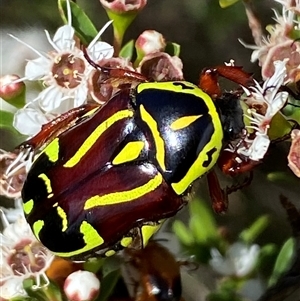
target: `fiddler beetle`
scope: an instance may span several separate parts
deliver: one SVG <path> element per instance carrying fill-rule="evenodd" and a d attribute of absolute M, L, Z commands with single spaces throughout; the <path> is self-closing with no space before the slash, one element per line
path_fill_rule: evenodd
<path fill-rule="evenodd" d="M 238 67 L 228 66 L 221 66 L 203 71 L 198 86 L 185 81 L 149 82 L 140 74 L 125 70 L 113 68 L 105 68 L 95 65 L 110 80 L 119 81 L 122 88 L 105 104 L 101 107 L 89 104 L 73 109 L 43 126 L 42 130 L 35 136 L 21 145 L 20 148 L 30 148 L 34 151 L 41 150 L 28 173 L 22 192 L 23 206 L 26 218 L 37 238 L 56 255 L 74 260 L 85 260 L 94 256 L 110 256 L 127 247 L 140 249 L 146 245 L 150 237 L 157 231 L 164 220 L 176 214 L 187 202 L 186 196 L 192 183 L 197 179 L 210 171 L 217 161 L 225 142 L 239 135 L 244 127 L 242 112 L 237 100 L 242 92 L 222 94 L 217 82 L 219 75 L 246 86 L 252 81 L 251 76 Z M 210 188 L 215 208 L 220 211 L 226 210 L 226 193 L 216 183 L 216 179 L 212 176 Z M 135 87 L 130 86 L 130 81 L 138 82 Z M 217 105 L 225 102 L 229 104 L 224 107 Z"/>

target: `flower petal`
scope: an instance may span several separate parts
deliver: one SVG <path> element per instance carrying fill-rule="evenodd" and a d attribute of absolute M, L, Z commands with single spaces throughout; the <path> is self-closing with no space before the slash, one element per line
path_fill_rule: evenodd
<path fill-rule="evenodd" d="M 46 112 L 51 112 L 60 106 L 64 96 L 63 92 L 56 86 L 49 86 L 39 94 L 38 98 L 39 100 L 39 104 L 42 110 L 44 110 Z"/>
<path fill-rule="evenodd" d="M 39 58 L 32 60 L 28 61 L 25 68 L 25 76 L 27 80 L 38 80 L 42 78 L 42 77 L 50 72 L 50 69 L 51 63 L 49 59 L 44 57 L 39 57 Z"/>
<path fill-rule="evenodd" d="M 21 296 L 25 296 L 27 295 L 25 291 L 22 287 L 22 281 L 23 281 L 22 277 L 17 277 L 7 280 L 0 288 L 0 297 L 6 300 L 10 299 L 14 297 Z"/>
<path fill-rule="evenodd" d="M 75 31 L 72 26 L 68 25 L 64 25 L 57 30 L 53 38 L 53 43 L 61 50 L 71 50 L 74 48 L 75 44 L 74 35 Z"/>
<path fill-rule="evenodd" d="M 48 120 L 44 114 L 39 110 L 35 108 L 30 107 L 26 107 L 17 111 L 14 117 L 13 125 L 20 133 L 25 135 L 32 136 L 39 132 L 41 128 L 42 125 L 48 122 Z"/>
<path fill-rule="evenodd" d="M 92 60 L 97 61 L 101 60 L 105 58 L 111 58 L 113 55 L 114 51 L 113 47 L 109 44 L 108 43 L 99 41 L 100 42 L 96 42 L 92 47 L 88 49 L 88 53 Z"/>
<path fill-rule="evenodd" d="M 82 84 L 81 86 L 76 89 L 74 97 L 74 107 L 77 107 L 81 105 L 85 102 L 87 97 L 88 89 L 86 84 Z"/>

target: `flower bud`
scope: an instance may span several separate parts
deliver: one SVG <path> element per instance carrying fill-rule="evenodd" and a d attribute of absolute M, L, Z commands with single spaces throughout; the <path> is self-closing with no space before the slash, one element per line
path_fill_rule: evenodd
<path fill-rule="evenodd" d="M 137 71 L 146 76 L 149 80 L 156 81 L 166 81 L 183 80 L 183 74 L 182 70 L 183 66 L 182 62 L 180 58 L 176 56 L 172 56 L 172 57 L 168 54 L 164 52 L 157 52 L 146 55 L 140 63 Z"/>
<path fill-rule="evenodd" d="M 113 20 L 114 40 L 114 44 L 115 56 L 118 56 L 121 49 L 124 35 L 128 27 L 132 22 L 135 18 L 138 12 L 143 9 L 143 7 L 147 4 L 147 0 L 100 0 L 100 2 L 105 9 L 110 20 Z"/>
<path fill-rule="evenodd" d="M 100 290 L 100 282 L 94 273 L 87 271 L 79 270 L 69 275 L 65 281 L 64 286 L 64 291 L 67 297 L 71 301 L 91 301 L 95 299 L 98 295 Z"/>
<path fill-rule="evenodd" d="M 300 130 L 296 129 L 294 129 L 291 133 L 292 142 L 288 156 L 288 165 L 295 175 L 300 178 Z"/>
<path fill-rule="evenodd" d="M 130 0 L 132 1 L 124 0 L 100 0 L 100 2 L 105 9 L 113 12 L 117 14 L 121 14 L 127 12 L 136 12 L 144 8 L 144 6 L 147 4 L 147 0 Z"/>
<path fill-rule="evenodd" d="M 166 43 L 164 38 L 162 34 L 154 30 L 146 30 L 140 35 L 136 41 L 135 46 L 138 53 L 139 54 L 144 56 L 151 53 L 158 52 L 163 52 L 166 46 Z"/>
<path fill-rule="evenodd" d="M 24 106 L 25 102 L 25 85 L 23 81 L 20 81 L 20 77 L 16 75 L 5 75 L 0 77 L 0 97 L 12 105 L 13 105 L 19 108 Z"/>

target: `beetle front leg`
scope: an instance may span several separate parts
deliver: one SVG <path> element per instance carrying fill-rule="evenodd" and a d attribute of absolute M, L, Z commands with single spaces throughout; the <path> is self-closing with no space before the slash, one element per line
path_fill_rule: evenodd
<path fill-rule="evenodd" d="M 242 67 L 234 66 L 221 65 L 213 68 L 207 68 L 202 71 L 200 75 L 199 82 L 198 86 L 205 92 L 207 93 L 214 99 L 221 97 L 222 93 L 221 89 L 218 82 L 218 77 L 220 76 L 238 84 L 246 87 L 253 83 L 252 75 L 242 70 Z"/>

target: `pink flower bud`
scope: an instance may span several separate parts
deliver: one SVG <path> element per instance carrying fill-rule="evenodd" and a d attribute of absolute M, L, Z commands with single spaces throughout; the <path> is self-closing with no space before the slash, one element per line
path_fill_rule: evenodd
<path fill-rule="evenodd" d="M 64 283 L 64 291 L 67 297 L 71 301 L 91 301 L 95 299 L 98 295 L 100 290 L 100 282 L 94 273 L 87 271 L 80 270 L 73 273 L 68 276 Z"/>
<path fill-rule="evenodd" d="M 183 80 L 183 74 L 182 70 L 183 66 L 182 62 L 180 58 L 176 56 L 172 56 L 172 57 L 168 54 L 164 52 L 154 52 L 156 53 L 149 54 L 144 57 L 136 70 L 145 76 L 150 80 L 155 81 L 166 81 L 179 80 Z"/>
<path fill-rule="evenodd" d="M 158 32 L 154 30 L 146 30 L 140 35 L 136 41 L 135 46 L 138 52 L 143 53 L 143 55 L 145 55 L 156 52 L 163 52 L 166 46 L 166 43 L 164 38 L 163 35 Z"/>
<path fill-rule="evenodd" d="M 23 81 L 17 81 L 21 78 L 17 75 L 5 75 L 0 77 L 0 97 L 8 101 L 12 100 L 21 94 L 25 89 L 25 85 Z"/>
<path fill-rule="evenodd" d="M 288 156 L 288 165 L 295 175 L 300 178 L 300 130 L 296 129 L 294 129 L 291 133 L 292 142 Z"/>
<path fill-rule="evenodd" d="M 147 0 L 100 0 L 100 2 L 104 8 L 109 10 L 117 14 L 121 14 L 126 12 L 135 11 L 137 12 L 138 11 L 144 8 L 144 7 L 147 3 Z"/>

